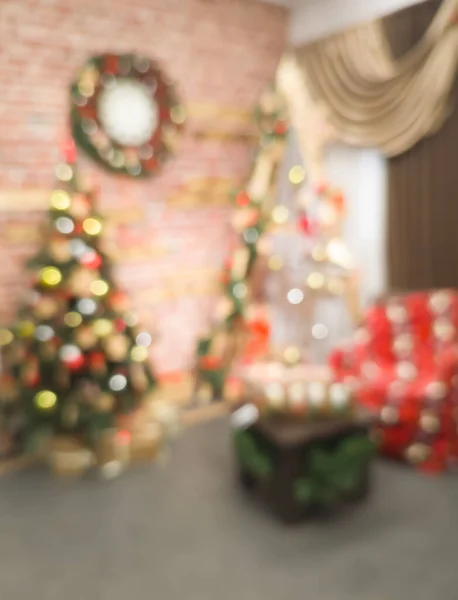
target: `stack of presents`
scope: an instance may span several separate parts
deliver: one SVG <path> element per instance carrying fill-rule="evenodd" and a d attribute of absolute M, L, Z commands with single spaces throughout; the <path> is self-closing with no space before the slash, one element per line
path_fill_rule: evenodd
<path fill-rule="evenodd" d="M 248 360 L 238 372 L 243 381 L 241 400 L 233 414 L 233 437 L 239 476 L 244 487 L 254 490 L 286 521 L 296 521 L 312 511 L 339 507 L 364 496 L 368 491 L 371 459 L 377 453 L 395 459 L 405 461 L 426 473 L 437 473 L 452 469 L 458 458 L 458 294 L 448 289 L 393 297 L 380 301 L 367 310 L 352 340 L 330 354 L 326 368 Z"/>

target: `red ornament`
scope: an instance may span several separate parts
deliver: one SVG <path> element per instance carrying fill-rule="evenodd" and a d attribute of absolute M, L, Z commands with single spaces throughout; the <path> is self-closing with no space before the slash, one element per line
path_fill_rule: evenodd
<path fill-rule="evenodd" d="M 323 183 L 318 183 L 315 188 L 315 190 L 318 195 L 322 195 L 327 191 L 328 187 L 326 183 L 322 182 Z"/>
<path fill-rule="evenodd" d="M 131 433 L 127 430 L 121 430 L 116 433 L 116 442 L 120 445 L 124 446 L 128 446 L 130 444 L 131 438 Z"/>
<path fill-rule="evenodd" d="M 94 352 L 90 355 L 89 362 L 92 369 L 98 370 L 102 369 L 106 366 L 105 356 L 103 353 L 99 352 Z"/>
<path fill-rule="evenodd" d="M 343 211 L 343 210 L 345 206 L 345 199 L 342 193 L 338 192 L 333 195 L 332 200 L 336 207 L 339 211 Z"/>
<path fill-rule="evenodd" d="M 242 207 L 245 207 L 249 205 L 251 201 L 251 199 L 249 195 L 246 191 L 242 191 L 237 194 L 236 199 L 236 204 Z"/>
<path fill-rule="evenodd" d="M 202 369 L 209 370 L 216 370 L 222 367 L 222 360 L 220 357 L 208 355 L 206 356 L 201 357 L 200 361 L 200 365 Z"/>
<path fill-rule="evenodd" d="M 105 58 L 104 62 L 105 72 L 115 75 L 118 71 L 118 56 L 108 55 Z"/>
<path fill-rule="evenodd" d="M 61 151 L 64 159 L 66 163 L 72 164 L 72 163 L 76 162 L 76 146 L 74 141 L 71 137 L 62 143 Z"/>
<path fill-rule="evenodd" d="M 113 321 L 114 328 L 118 333 L 123 332 L 126 328 L 126 323 L 122 319 L 118 318 Z"/>
<path fill-rule="evenodd" d="M 310 235 L 311 231 L 311 225 L 309 219 L 305 215 L 301 215 L 298 219 L 298 228 L 300 232 L 305 234 L 306 235 Z"/>
<path fill-rule="evenodd" d="M 288 129 L 288 125 L 287 121 L 283 120 L 277 120 L 274 125 L 273 128 L 273 132 L 278 135 L 285 135 Z"/>
<path fill-rule="evenodd" d="M 101 257 L 95 251 L 91 251 L 84 255 L 81 259 L 81 264 L 87 268 L 94 270 L 99 268 L 102 262 Z"/>

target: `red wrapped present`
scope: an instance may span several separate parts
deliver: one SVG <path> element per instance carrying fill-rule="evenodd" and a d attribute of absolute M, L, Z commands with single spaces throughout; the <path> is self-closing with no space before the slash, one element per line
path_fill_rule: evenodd
<path fill-rule="evenodd" d="M 336 380 L 351 382 L 354 387 L 356 400 L 379 415 L 381 452 L 389 456 L 406 459 L 426 472 L 438 472 L 458 463 L 458 291 L 440 290 L 394 297 L 373 306 L 366 312 L 361 328 L 348 346 L 335 350 L 328 359 Z"/>

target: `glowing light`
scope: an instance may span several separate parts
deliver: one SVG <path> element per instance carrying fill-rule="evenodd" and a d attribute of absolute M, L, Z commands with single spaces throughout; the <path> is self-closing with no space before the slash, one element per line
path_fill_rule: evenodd
<path fill-rule="evenodd" d="M 73 220 L 68 217 L 59 217 L 55 222 L 55 226 L 58 231 L 63 234 L 68 234 L 74 231 L 74 224 Z"/>
<path fill-rule="evenodd" d="M 109 381 L 109 387 L 114 391 L 119 391 L 123 390 L 126 386 L 127 384 L 127 380 L 125 376 L 121 374 L 116 374 L 111 377 Z"/>
<path fill-rule="evenodd" d="M 41 410 L 50 410 L 54 408 L 57 402 L 57 398 L 56 394 L 51 391 L 47 390 L 43 390 L 37 394 L 34 399 L 35 405 Z"/>
<path fill-rule="evenodd" d="M 140 332 L 136 337 L 136 344 L 139 346 L 146 347 L 150 346 L 152 342 L 152 338 L 150 334 L 146 332 Z"/>
<path fill-rule="evenodd" d="M 299 347 L 291 346 L 287 348 L 286 348 L 284 352 L 284 358 L 287 363 L 292 364 L 296 363 L 300 360 L 301 354 Z"/>
<path fill-rule="evenodd" d="M 134 346 L 131 351 L 131 355 L 130 353 L 131 359 L 135 362 L 144 362 L 148 357 L 148 351 L 146 347 L 142 346 Z"/>
<path fill-rule="evenodd" d="M 18 336 L 21 337 L 26 338 L 32 336 L 35 330 L 35 326 L 33 322 L 31 321 L 22 321 L 18 323 L 17 330 Z"/>
<path fill-rule="evenodd" d="M 59 355 L 62 360 L 66 362 L 71 362 L 79 359 L 82 354 L 80 349 L 76 345 L 68 344 L 62 346 L 59 352 Z"/>
<path fill-rule="evenodd" d="M 307 278 L 307 285 L 312 289 L 319 289 L 323 287 L 325 283 L 325 278 L 323 274 L 318 272 L 315 272 L 310 274 Z"/>
<path fill-rule="evenodd" d="M 113 329 L 113 325 L 111 321 L 107 319 L 98 319 L 93 322 L 92 327 L 93 332 L 99 337 L 104 337 L 110 334 Z"/>
<path fill-rule="evenodd" d="M 13 341 L 14 337 L 13 333 L 9 330 L 7 329 L 0 329 L 0 348 L 9 344 Z"/>
<path fill-rule="evenodd" d="M 332 239 L 329 243 L 327 247 L 327 253 L 330 260 L 339 266 L 350 270 L 353 266 L 353 262 L 349 253 L 347 249 L 342 240 L 338 239 Z"/>
<path fill-rule="evenodd" d="M 348 387 L 343 384 L 335 383 L 330 386 L 329 391 L 329 399 L 331 404 L 336 408 L 343 408 L 348 405 L 350 398 L 350 391 Z"/>
<path fill-rule="evenodd" d="M 62 190 L 57 190 L 52 193 L 51 198 L 51 205 L 54 209 L 59 210 L 66 210 L 70 207 L 71 199 L 68 193 Z"/>
<path fill-rule="evenodd" d="M 289 290 L 287 294 L 287 298 L 290 303 L 294 305 L 300 304 L 303 300 L 304 298 L 304 294 L 301 289 L 296 288 L 292 288 L 294 289 Z"/>
<path fill-rule="evenodd" d="M 72 179 L 73 175 L 73 170 L 71 166 L 67 164 L 61 164 L 56 167 L 56 177 L 61 181 L 69 181 Z"/>
<path fill-rule="evenodd" d="M 109 286 L 107 282 L 103 280 L 96 280 L 91 284 L 90 288 L 92 293 L 97 296 L 103 296 L 107 294 L 109 290 Z"/>
<path fill-rule="evenodd" d="M 70 254 L 76 258 L 80 258 L 85 255 L 88 250 L 88 248 L 84 241 L 80 239 L 72 239 L 69 244 L 70 248 Z"/>
<path fill-rule="evenodd" d="M 327 258 L 327 252 L 325 247 L 321 246 L 318 245 L 313 248 L 311 253 L 312 259 L 318 262 L 322 262 L 326 260 Z"/>
<path fill-rule="evenodd" d="M 52 287 L 57 285 L 61 282 L 62 278 L 62 274 L 61 274 L 60 270 L 55 267 L 46 267 L 41 270 L 40 275 L 40 279 L 43 284 Z"/>
<path fill-rule="evenodd" d="M 283 385 L 279 382 L 272 382 L 267 384 L 265 388 L 265 394 L 268 401 L 271 406 L 276 408 L 280 408 L 284 405 L 286 398 L 285 390 Z"/>
<path fill-rule="evenodd" d="M 304 383 L 299 381 L 293 383 L 289 385 L 288 390 L 288 395 L 290 403 L 295 406 L 299 406 L 305 404 L 306 400 L 306 387 Z"/>
<path fill-rule="evenodd" d="M 94 236 L 99 235 L 102 230 L 102 223 L 96 218 L 91 217 L 84 220 L 82 226 L 85 233 L 89 235 Z"/>
<path fill-rule="evenodd" d="M 93 299 L 89 299 L 85 298 L 78 301 L 77 305 L 77 309 L 84 315 L 89 315 L 93 314 L 96 310 L 97 309 L 97 305 L 95 301 Z"/>
<path fill-rule="evenodd" d="M 295 165 L 290 169 L 288 177 L 289 177 L 289 180 L 292 184 L 297 185 L 303 182 L 305 178 L 305 171 L 303 167 L 299 165 Z"/>
<path fill-rule="evenodd" d="M 326 398 L 326 389 L 324 384 L 320 382 L 314 382 L 309 384 L 307 392 L 307 397 L 310 404 L 316 407 L 321 406 L 324 402 Z"/>
<path fill-rule="evenodd" d="M 79 326 L 82 322 L 82 317 L 80 313 L 72 311 L 72 312 L 67 313 L 64 317 L 64 321 L 67 326 L 74 328 Z"/>
<path fill-rule="evenodd" d="M 54 330 L 48 325 L 39 325 L 35 330 L 35 336 L 37 340 L 42 341 L 48 341 L 54 337 Z"/>
<path fill-rule="evenodd" d="M 315 339 L 319 340 L 323 340 L 327 337 L 329 332 L 328 329 L 325 325 L 321 324 L 315 324 L 312 328 L 312 335 Z"/>
<path fill-rule="evenodd" d="M 272 211 L 272 216 L 271 214 L 272 221 L 276 224 L 281 225 L 279 224 L 284 224 L 288 221 L 289 217 L 289 209 L 284 206 L 276 206 Z"/>

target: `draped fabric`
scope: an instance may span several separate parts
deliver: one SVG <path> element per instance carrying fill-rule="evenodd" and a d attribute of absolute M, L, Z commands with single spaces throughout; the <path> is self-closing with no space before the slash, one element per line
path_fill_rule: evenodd
<path fill-rule="evenodd" d="M 458 204 L 457 200 L 458 180 L 458 111 L 455 110 L 444 127 L 433 136 L 427 137 L 401 155 L 391 158 L 388 162 L 388 236 L 387 243 L 389 288 L 403 291 L 447 287 L 458 287 Z M 394 56 L 403 56 L 420 39 L 442 5 L 439 0 L 431 0 L 395 14 L 385 19 L 383 25 Z M 458 94 L 458 81 L 455 82 L 451 97 L 453 106 Z"/>
<path fill-rule="evenodd" d="M 450 94 L 454 84 L 458 60 L 458 0 L 443 0 L 432 22 L 418 42 L 399 58 L 394 57 L 388 44 L 382 22 L 378 21 L 338 34 L 295 50 L 295 57 L 311 95 L 319 103 L 335 133 L 336 138 L 353 145 L 378 148 L 388 157 L 399 155 L 411 148 L 422 139 L 437 132 L 451 114 Z"/>

